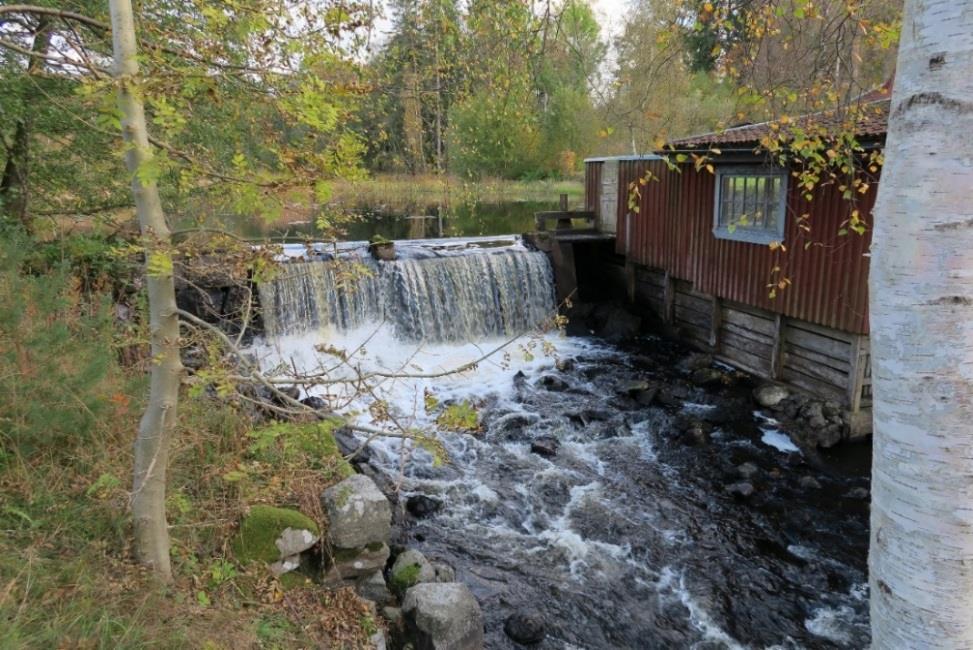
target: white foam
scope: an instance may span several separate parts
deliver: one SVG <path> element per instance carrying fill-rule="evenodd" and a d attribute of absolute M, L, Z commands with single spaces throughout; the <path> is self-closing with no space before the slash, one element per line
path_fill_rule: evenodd
<path fill-rule="evenodd" d="M 691 402 L 685 402 L 682 406 L 682 411 L 689 413 L 702 413 L 710 411 L 717 408 L 717 405 L 713 404 L 707 404 Z"/>
<path fill-rule="evenodd" d="M 793 442 L 786 433 L 774 428 L 760 428 L 762 433 L 761 442 L 767 445 L 775 448 L 784 453 L 801 453 L 799 448 Z"/>
<path fill-rule="evenodd" d="M 585 576 L 583 570 L 588 569 L 596 559 L 606 556 L 619 560 L 627 559 L 630 555 L 630 548 L 626 545 L 621 546 L 585 538 L 571 528 L 571 513 L 588 499 L 597 498 L 603 486 L 598 481 L 585 485 L 575 486 L 570 489 L 570 498 L 561 515 L 550 522 L 546 530 L 537 535 L 537 539 L 564 551 L 568 558 L 570 574 L 574 579 L 581 579 Z"/>
<path fill-rule="evenodd" d="M 480 500 L 489 503 L 497 503 L 499 500 L 499 495 L 493 490 L 481 482 L 470 492 Z"/>
<path fill-rule="evenodd" d="M 657 587 L 660 593 L 668 591 L 675 595 L 690 613 L 690 622 L 702 635 L 705 641 L 717 642 L 732 650 L 745 650 L 744 646 L 739 643 L 717 624 L 699 603 L 695 600 L 686 587 L 684 575 L 669 567 L 665 567 L 661 572 Z"/>
<path fill-rule="evenodd" d="M 774 418 L 760 411 L 752 411 L 753 416 L 765 423 L 772 426 L 776 426 L 780 424 L 780 422 Z"/>
<path fill-rule="evenodd" d="M 786 550 L 799 559 L 808 560 L 808 561 L 816 558 L 817 556 L 814 550 L 809 547 L 800 545 L 789 545 Z"/>
<path fill-rule="evenodd" d="M 813 610 L 811 617 L 805 620 L 805 628 L 812 634 L 839 644 L 848 644 L 851 640 L 851 633 L 854 626 L 855 611 L 850 607 L 845 605 L 835 607 L 823 607 Z"/>
<path fill-rule="evenodd" d="M 596 346 L 582 339 L 569 338 L 553 333 L 517 338 L 488 358 L 482 357 L 507 342 L 499 339 L 463 344 L 407 344 L 396 339 L 388 326 L 379 324 L 342 333 L 330 328 L 314 332 L 279 337 L 272 341 L 260 340 L 248 351 L 256 356 L 263 370 L 272 374 L 274 368 L 283 369 L 279 376 L 285 377 L 295 370 L 302 373 L 322 373 L 331 381 L 352 379 L 359 373 L 366 375 L 376 372 L 407 376 L 381 378 L 373 376 L 371 383 L 376 396 L 362 395 L 354 383 L 335 383 L 310 388 L 306 393 L 323 397 L 338 412 L 357 412 L 353 417 L 361 424 L 375 424 L 366 409 L 377 397 L 388 402 L 403 425 L 421 427 L 427 430 L 434 425 L 435 415 L 425 413 L 425 396 L 427 392 L 441 402 L 448 400 L 480 400 L 492 393 L 503 401 L 511 400 L 515 393 L 513 377 L 518 370 L 532 376 L 554 367 L 554 355 L 570 355 Z M 347 363 L 323 350 L 325 346 L 348 353 Z M 460 372 L 445 374 L 466 366 L 473 361 L 477 364 Z"/>

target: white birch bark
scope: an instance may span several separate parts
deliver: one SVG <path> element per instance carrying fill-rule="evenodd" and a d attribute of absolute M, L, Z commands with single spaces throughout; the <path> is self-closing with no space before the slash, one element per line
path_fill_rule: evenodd
<path fill-rule="evenodd" d="M 870 281 L 874 404 L 874 437 L 870 559 L 870 592 L 873 647 L 881 649 L 932 648 L 973 648 L 973 0 L 906 0 L 884 168 L 876 207 Z"/>
<path fill-rule="evenodd" d="M 172 270 L 167 273 L 146 273 L 149 311 L 152 360 L 149 403 L 141 420 L 135 445 L 134 483 L 131 503 L 136 535 L 136 551 L 142 563 L 152 568 L 159 577 L 165 580 L 171 579 L 168 530 L 165 513 L 165 495 L 169 445 L 176 421 L 176 411 L 182 366 L 179 353 L 179 327 Z M 130 0 L 109 0 L 113 35 L 114 67 L 124 140 L 126 144 L 126 165 L 132 176 L 132 189 L 147 259 L 155 254 L 164 259 L 169 256 L 170 235 L 155 182 L 141 182 L 136 172 L 152 159 L 142 99 L 138 93 L 136 82 L 138 71 L 135 24 Z"/>

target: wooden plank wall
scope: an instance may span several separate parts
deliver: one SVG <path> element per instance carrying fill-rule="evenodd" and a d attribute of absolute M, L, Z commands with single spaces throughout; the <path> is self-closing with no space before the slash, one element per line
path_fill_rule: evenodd
<path fill-rule="evenodd" d="M 635 265 L 630 271 L 633 301 L 647 306 L 675 329 L 678 336 L 697 348 L 712 353 L 718 359 L 764 378 L 781 381 L 818 396 L 836 401 L 855 411 L 871 406 L 870 356 L 867 336 L 843 332 L 738 303 L 719 299 L 696 290 L 691 283 L 676 279 L 664 272 Z"/>

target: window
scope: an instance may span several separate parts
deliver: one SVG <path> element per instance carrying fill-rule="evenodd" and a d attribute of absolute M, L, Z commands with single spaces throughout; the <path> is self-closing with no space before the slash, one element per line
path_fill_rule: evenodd
<path fill-rule="evenodd" d="M 729 167 L 717 169 L 714 228 L 714 235 L 718 238 L 757 243 L 783 242 L 787 177 L 785 170 L 773 170 L 757 167 Z"/>

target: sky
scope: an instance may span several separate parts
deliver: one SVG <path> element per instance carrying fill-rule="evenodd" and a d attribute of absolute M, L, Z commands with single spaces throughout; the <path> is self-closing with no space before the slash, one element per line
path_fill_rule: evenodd
<path fill-rule="evenodd" d="M 602 35 L 609 43 L 621 33 L 624 23 L 624 18 L 632 0 L 587 0 L 594 10 L 602 29 Z M 383 42 L 392 26 L 391 20 L 386 15 L 378 18 L 375 25 L 379 43 Z M 609 59 L 613 58 L 609 52 Z"/>
<path fill-rule="evenodd" d="M 603 37 L 610 40 L 619 35 L 624 25 L 624 17 L 629 10 L 630 0 L 589 0 L 602 28 Z"/>

